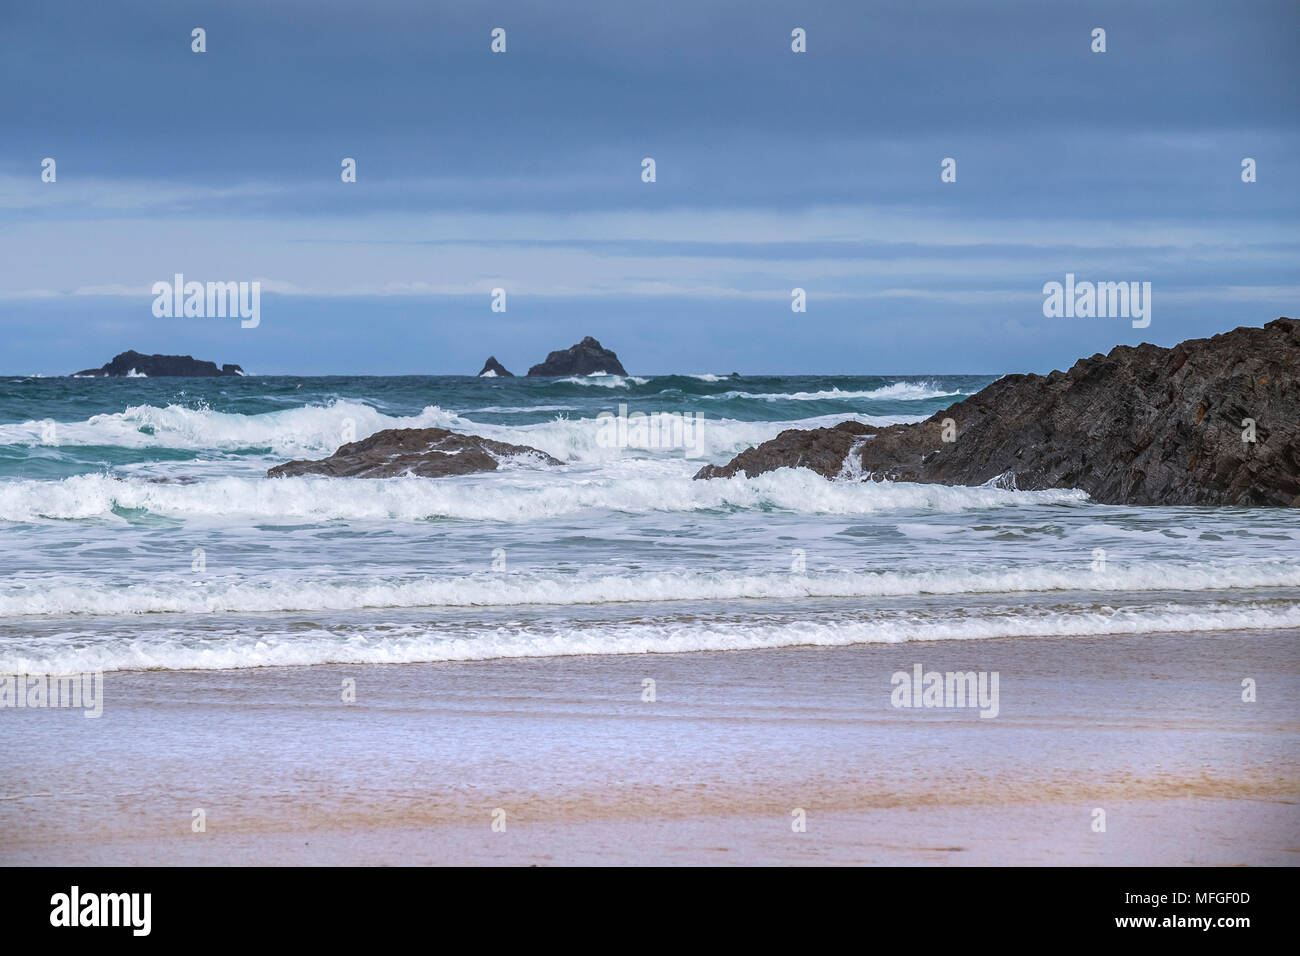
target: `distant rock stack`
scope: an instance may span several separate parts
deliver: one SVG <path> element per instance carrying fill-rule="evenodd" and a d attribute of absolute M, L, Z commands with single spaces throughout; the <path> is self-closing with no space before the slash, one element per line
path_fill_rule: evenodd
<path fill-rule="evenodd" d="M 527 377 L 588 375 L 600 373 L 622 375 L 628 375 L 614 351 L 603 348 L 598 341 L 589 335 L 568 349 L 550 352 L 544 362 L 530 367 Z"/>
<path fill-rule="evenodd" d="M 148 355 L 129 350 L 119 354 L 101 368 L 84 370 L 72 374 L 81 377 L 128 377 L 134 376 L 161 377 L 198 377 L 241 376 L 245 374 L 240 365 L 224 364 L 219 368 L 214 362 L 193 359 L 190 355 L 181 356 L 156 354 Z"/>
<path fill-rule="evenodd" d="M 1247 327 L 1165 348 L 1149 344 L 1122 346 L 1078 361 L 1066 372 L 1008 375 L 922 422 L 877 428 L 849 420 L 831 428 L 784 431 L 772 440 L 742 452 L 726 465 L 703 467 L 696 478 L 754 476 L 782 467 L 807 467 L 829 478 L 856 474 L 868 479 L 974 486 L 987 484 L 1022 490 L 1078 488 L 1100 504 L 1300 506 L 1300 320 L 1279 317 L 1262 328 Z"/>
<path fill-rule="evenodd" d="M 489 356 L 483 368 L 478 374 L 479 377 L 514 377 L 513 373 L 509 371 L 496 360 L 495 356 Z"/>

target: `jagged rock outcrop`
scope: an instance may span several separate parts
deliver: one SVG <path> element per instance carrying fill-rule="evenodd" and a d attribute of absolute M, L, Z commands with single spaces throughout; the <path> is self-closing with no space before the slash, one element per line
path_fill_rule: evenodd
<path fill-rule="evenodd" d="M 478 375 L 480 377 L 514 377 L 513 373 L 509 371 L 496 360 L 495 356 L 489 356 L 483 368 Z"/>
<path fill-rule="evenodd" d="M 1153 345 L 1123 346 L 1079 361 L 1066 372 L 1007 376 L 920 423 L 876 428 L 853 422 L 808 431 L 790 430 L 720 466 L 705 466 L 695 477 L 753 476 L 781 467 L 808 467 L 823 475 L 974 486 L 992 482 L 1021 489 L 1079 488 L 1101 503 L 1139 505 L 1199 505 L 1300 506 L 1300 319 L 1280 318 L 1261 328 L 1246 327 L 1164 349 Z M 945 442 L 945 422 L 951 422 L 950 440 Z"/>
<path fill-rule="evenodd" d="M 438 477 L 496 470 L 503 458 L 529 456 L 546 465 L 559 465 L 558 459 L 536 449 L 453 432 L 440 428 L 420 429 L 389 429 L 380 431 L 362 440 L 343 445 L 330 457 L 318 460 L 297 460 L 273 467 L 266 472 L 268 477 L 288 477 L 304 475 L 322 475 L 334 477 L 382 478 L 411 474 L 423 477 Z"/>
<path fill-rule="evenodd" d="M 181 356 L 156 354 L 148 355 L 129 350 L 119 354 L 101 368 L 84 370 L 72 374 L 76 376 L 111 377 L 128 377 L 133 374 L 151 377 L 207 377 L 244 375 L 242 368 L 234 364 L 223 364 L 219 369 L 215 362 L 194 359 L 190 355 Z"/>
<path fill-rule="evenodd" d="M 782 467 L 806 467 L 830 479 L 840 474 L 851 448 L 864 435 L 873 434 L 878 430 L 855 421 L 845 421 L 835 426 L 808 430 L 790 429 L 780 432 L 777 437 L 740 453 L 725 465 L 706 465 L 695 475 L 696 479 L 727 477 L 742 473 L 748 478 Z"/>
<path fill-rule="evenodd" d="M 628 375 L 614 351 L 603 348 L 598 341 L 590 335 L 568 349 L 550 352 L 544 362 L 530 367 L 527 377 L 586 375 L 596 373 Z"/>

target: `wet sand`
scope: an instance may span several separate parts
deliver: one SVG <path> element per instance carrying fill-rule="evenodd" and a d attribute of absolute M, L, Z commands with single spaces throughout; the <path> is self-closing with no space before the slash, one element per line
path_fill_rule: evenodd
<path fill-rule="evenodd" d="M 654 655 L 519 659 L 477 662 L 106 674 L 101 719 L 61 710 L 0 710 L 0 863 L 11 864 L 1008 864 L 1291 864 L 1300 860 L 1300 632 L 1274 631 L 989 640 Z M 988 720 L 971 708 L 906 709 L 891 707 L 891 675 L 920 663 L 925 671 L 998 671 L 998 715 Z M 1256 680 L 1258 700 L 1242 702 L 1242 678 Z M 341 700 L 345 680 L 355 680 L 356 703 Z M 792 830 L 796 809 L 805 812 L 806 832 Z M 205 833 L 191 828 L 196 808 L 204 813 Z M 655 701 L 643 700 L 645 679 L 654 680 Z"/>

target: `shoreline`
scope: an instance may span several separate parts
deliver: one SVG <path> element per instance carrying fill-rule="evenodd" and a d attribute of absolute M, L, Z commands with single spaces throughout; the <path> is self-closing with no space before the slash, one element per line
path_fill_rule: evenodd
<path fill-rule="evenodd" d="M 933 863 L 1292 864 L 1300 847 L 1300 630 L 1269 630 L 786 648 L 385 665 L 324 665 L 204 671 L 124 671 L 105 674 L 104 716 L 90 721 L 77 712 L 1 711 L 11 771 L 0 784 L 0 864 L 401 864 L 726 863 L 909 864 Z M 969 708 L 893 708 L 890 677 L 919 663 L 927 670 L 999 672 L 1000 709 L 992 720 Z M 1259 684 L 1255 703 L 1240 700 L 1245 676 Z M 805 811 L 806 833 L 791 828 L 794 809 Z M 356 703 L 340 699 L 347 679 L 355 681 Z M 1096 809 L 1106 811 L 1106 832 L 1092 830 Z M 505 832 L 492 830 L 496 810 L 504 810 Z M 191 829 L 201 808 L 206 832 Z M 652 679 L 656 700 L 642 700 Z"/>

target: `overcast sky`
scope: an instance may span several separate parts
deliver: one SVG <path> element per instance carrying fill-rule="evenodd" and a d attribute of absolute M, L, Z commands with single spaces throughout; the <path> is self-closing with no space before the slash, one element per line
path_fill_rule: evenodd
<path fill-rule="evenodd" d="M 430 0 L 262 0 L 0 3 L 0 374 L 62 373 L 103 363 L 118 351 L 182 352 L 264 373 L 474 374 L 490 352 L 516 372 L 591 333 L 636 372 L 896 373 L 1046 371 L 1122 343 L 1179 341 L 1300 312 L 1300 2 L 1109 2 L 606 0 L 447 3 Z M 1080 280 L 1152 282 L 1152 325 L 1134 330 L 1126 319 L 1044 318 L 1042 285 L 1070 272 Z M 155 318 L 150 286 L 179 272 L 189 280 L 262 282 L 261 324 L 253 330 L 223 318 Z M 357 183 L 340 182 L 342 158 L 356 158 Z M 807 313 L 791 312 L 791 288 L 807 290 Z M 492 288 L 507 289 L 507 312 L 490 311 Z M 192 28 L 206 29 L 207 53 L 191 52 Z M 940 182 L 943 158 L 957 160 L 957 182 Z M 791 52 L 793 28 L 807 30 L 807 53 Z M 506 29 L 506 53 L 489 50 L 494 27 Z M 1242 183 L 1242 158 L 1257 161 L 1257 182 Z M 656 159 L 657 182 L 641 181 L 643 157 Z M 41 182 L 43 158 L 56 159 L 57 182 Z M 1095 27 L 1106 29 L 1106 53 L 1090 51 Z"/>

